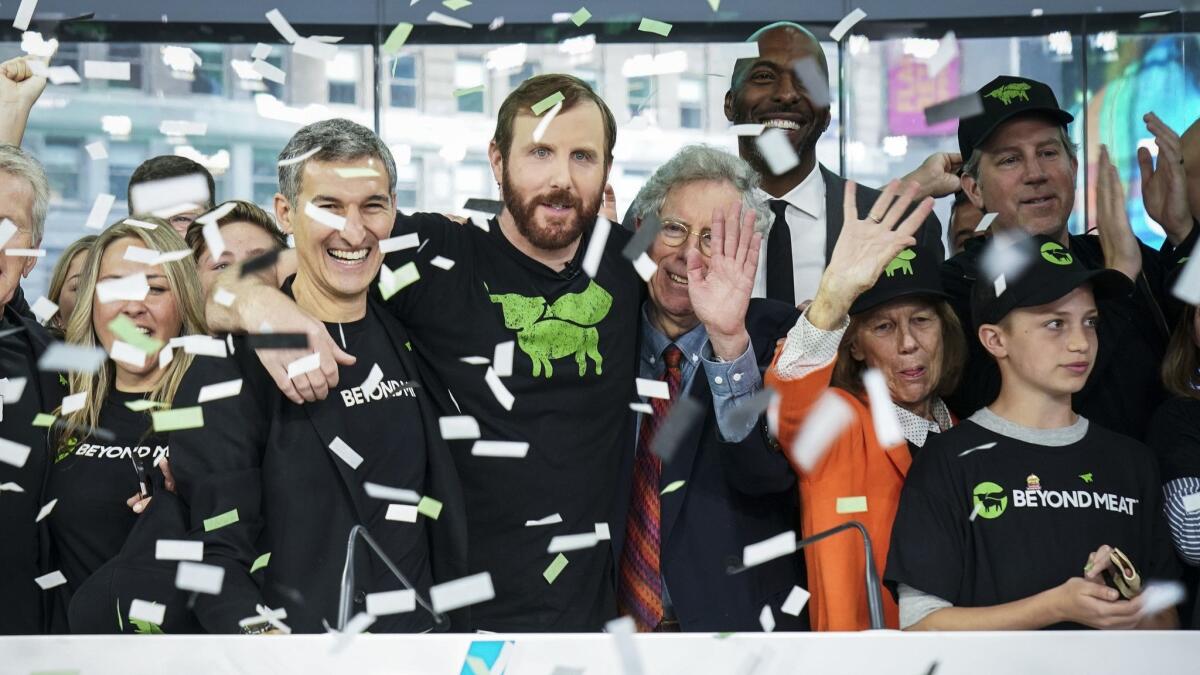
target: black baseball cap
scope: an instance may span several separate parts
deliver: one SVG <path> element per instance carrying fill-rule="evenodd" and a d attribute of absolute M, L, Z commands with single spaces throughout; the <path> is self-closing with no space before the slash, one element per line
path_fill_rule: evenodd
<path fill-rule="evenodd" d="M 1059 242 L 1045 235 L 1037 235 L 1016 240 L 993 238 L 984 250 L 983 257 L 998 254 L 1018 262 L 1016 271 L 989 276 L 982 267 L 972 289 L 971 304 L 972 320 L 976 327 L 985 324 L 996 324 L 1014 309 L 1039 306 L 1053 302 L 1085 284 L 1090 284 L 1097 299 L 1130 293 L 1133 287 L 1129 278 L 1119 271 L 1110 269 L 1090 270 Z M 997 251 L 994 247 L 1017 247 L 1008 251 Z"/>
<path fill-rule="evenodd" d="M 1060 108 L 1053 90 L 1046 84 L 1032 79 L 1010 76 L 999 76 L 979 89 L 978 94 L 983 110 L 981 114 L 959 119 L 958 138 L 961 155 L 964 161 L 968 161 L 974 149 L 984 143 L 989 135 L 1000 125 L 1014 116 L 1031 113 L 1042 113 L 1064 127 L 1075 119 L 1071 114 Z"/>
<path fill-rule="evenodd" d="M 943 289 L 940 272 L 942 260 L 935 250 L 918 247 L 911 247 L 903 250 L 889 263 L 877 280 L 874 286 L 859 296 L 850 307 L 849 312 L 851 316 L 857 315 L 896 299 L 911 296 L 927 296 L 937 298 L 949 298 L 948 294 Z"/>

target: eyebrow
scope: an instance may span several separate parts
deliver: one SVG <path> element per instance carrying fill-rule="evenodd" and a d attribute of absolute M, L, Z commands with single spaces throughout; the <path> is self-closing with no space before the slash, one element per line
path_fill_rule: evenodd
<path fill-rule="evenodd" d="M 131 275 L 114 275 L 110 274 L 101 276 L 99 280 L 120 279 Z M 146 275 L 147 281 L 160 279 L 164 280 L 168 277 L 162 274 L 152 274 L 150 275 Z"/>
<path fill-rule="evenodd" d="M 1039 148 L 1052 144 L 1062 147 L 1061 139 L 1057 137 L 1045 139 L 1037 143 L 1034 147 Z M 1014 144 L 1001 147 L 988 151 L 991 154 L 1000 154 L 1004 152 L 1020 150 L 1020 146 Z"/>
<path fill-rule="evenodd" d="M 324 201 L 333 202 L 339 204 L 345 203 L 339 198 L 328 195 L 316 195 L 311 198 L 311 202 Z M 377 193 L 367 197 L 362 200 L 363 202 L 377 200 L 391 200 L 387 194 Z"/>

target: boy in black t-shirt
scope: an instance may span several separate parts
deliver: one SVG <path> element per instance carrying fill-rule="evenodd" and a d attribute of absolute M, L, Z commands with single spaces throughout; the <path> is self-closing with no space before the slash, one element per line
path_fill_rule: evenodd
<path fill-rule="evenodd" d="M 1178 572 L 1161 510 L 1159 482 L 1153 456 L 1142 443 L 1098 427 L 1072 411 L 1071 396 L 1086 382 L 1097 353 L 1095 297 L 1130 291 L 1128 279 L 1114 270 L 1089 271 L 1060 244 L 1048 237 L 1039 236 L 1013 243 L 992 241 L 992 260 L 1018 261 L 1004 273 L 982 274 L 973 288 L 972 311 L 979 339 L 998 364 L 1003 382 L 998 398 L 947 433 L 932 437 L 915 461 L 901 495 L 884 583 L 898 596 L 902 628 L 918 630 L 978 630 L 1058 628 L 1174 628 L 1178 622 L 1174 608 L 1148 616 L 1143 598 L 1105 584 L 1110 575 L 1122 576 L 1111 557 L 1115 547 L 1129 559 L 1142 581 L 1174 579 Z"/>

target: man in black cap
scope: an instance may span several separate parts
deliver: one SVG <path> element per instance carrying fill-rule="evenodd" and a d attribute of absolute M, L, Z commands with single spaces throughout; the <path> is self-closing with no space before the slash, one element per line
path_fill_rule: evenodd
<path fill-rule="evenodd" d="M 1165 350 L 1168 326 L 1176 311 L 1170 302 L 1164 273 L 1191 249 L 1197 234 L 1187 210 L 1183 175 L 1160 156 L 1159 166 L 1148 179 L 1149 193 L 1159 195 L 1158 201 L 1145 200 L 1151 217 L 1161 223 L 1169 238 L 1160 252 L 1138 243 L 1128 223 L 1121 186 L 1104 153 L 1097 192 L 1097 237 L 1068 234 L 1068 221 L 1074 207 L 1077 170 L 1076 148 L 1066 130 L 1073 117 L 1060 108 L 1052 90 L 1044 82 L 1002 75 L 978 90 L 984 113 L 960 121 L 958 136 L 964 163 L 962 187 L 970 201 L 984 212 L 997 214 L 989 229 L 992 234 L 1021 232 L 1051 237 L 1089 269 L 1117 268 L 1136 283 L 1130 293 L 1101 300 L 1100 348 L 1091 377 L 1074 398 L 1076 410 L 1119 432 L 1142 439 L 1151 415 L 1164 395 L 1156 374 Z M 969 339 L 971 351 L 962 385 L 947 403 L 962 418 L 994 400 L 999 390 L 999 371 L 977 340 Z M 969 290 L 981 263 L 982 240 L 968 241 L 965 251 L 945 262 L 943 282 L 968 336 L 975 334 L 968 307 Z M 1152 113 L 1146 116 L 1148 129 L 1160 139 L 1170 131 Z"/>
<path fill-rule="evenodd" d="M 1092 424 L 1072 409 L 1072 396 L 1084 386 L 1098 355 L 1097 319 L 1110 320 L 1097 310 L 1097 298 L 1126 296 L 1131 290 L 1130 280 L 1117 270 L 1090 269 L 1053 237 L 1042 235 L 1010 241 L 992 240 L 989 253 L 1012 261 L 1007 270 L 982 274 L 972 289 L 971 308 L 977 338 L 1003 374 L 1000 396 L 952 430 L 931 437 L 908 473 L 892 532 L 885 583 L 898 598 L 901 628 L 921 630 L 1028 630 L 1044 628 L 1161 629 L 1179 625 L 1175 609 L 1152 609 L 1141 594 L 1143 580 L 1171 580 L 1179 574 L 1162 510 L 1155 456 L 1143 443 Z"/>

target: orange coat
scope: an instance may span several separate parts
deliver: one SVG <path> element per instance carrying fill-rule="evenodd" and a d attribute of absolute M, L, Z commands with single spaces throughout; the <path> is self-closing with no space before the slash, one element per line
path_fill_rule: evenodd
<path fill-rule="evenodd" d="M 891 533 L 901 489 L 912 460 L 907 442 L 885 449 L 878 442 L 867 402 L 842 389 L 829 386 L 836 358 L 829 364 L 795 380 L 779 380 L 774 361 L 764 383 L 780 395 L 778 424 L 779 440 L 798 477 L 802 530 L 804 538 L 854 519 L 860 521 L 870 533 L 877 570 L 882 578 L 889 548 Z M 860 535 L 847 530 L 804 549 L 810 594 L 809 607 L 812 630 L 820 631 L 856 631 L 870 628 L 864 581 L 864 551 Z M 812 472 L 803 472 L 788 453 L 812 406 L 827 390 L 844 399 L 854 411 L 853 419 L 832 444 Z M 899 628 L 898 606 L 889 592 L 881 587 L 886 628 Z M 867 512 L 838 514 L 837 498 L 866 496 Z"/>

